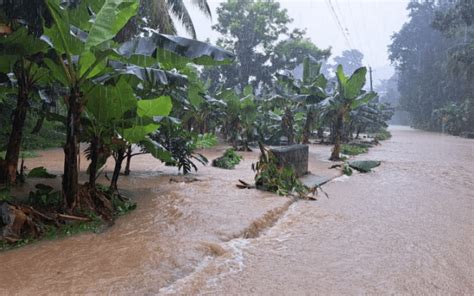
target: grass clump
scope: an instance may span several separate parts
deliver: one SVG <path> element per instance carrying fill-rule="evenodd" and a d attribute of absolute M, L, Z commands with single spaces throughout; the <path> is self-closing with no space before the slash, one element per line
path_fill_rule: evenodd
<path fill-rule="evenodd" d="M 342 154 L 349 155 L 354 156 L 352 155 L 357 155 L 365 153 L 369 152 L 368 151 L 368 147 L 364 145 L 348 144 L 342 144 L 341 151 Z"/>
<path fill-rule="evenodd" d="M 223 156 L 213 160 L 212 165 L 212 166 L 221 168 L 226 169 L 234 169 L 237 164 L 239 164 L 242 158 L 241 156 L 237 154 L 233 148 L 229 148 L 224 152 Z"/>

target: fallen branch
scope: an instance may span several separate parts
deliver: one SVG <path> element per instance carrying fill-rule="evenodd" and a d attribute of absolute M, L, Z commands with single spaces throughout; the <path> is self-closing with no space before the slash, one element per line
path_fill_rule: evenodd
<path fill-rule="evenodd" d="M 57 218 L 63 220 L 77 221 L 88 222 L 92 221 L 91 218 L 87 217 L 74 216 L 70 215 L 62 214 L 57 214 Z"/>
<path fill-rule="evenodd" d="M 244 181 L 239 179 L 240 184 L 236 184 L 236 186 L 240 189 L 253 189 L 257 187 L 254 185 L 252 185 Z"/>

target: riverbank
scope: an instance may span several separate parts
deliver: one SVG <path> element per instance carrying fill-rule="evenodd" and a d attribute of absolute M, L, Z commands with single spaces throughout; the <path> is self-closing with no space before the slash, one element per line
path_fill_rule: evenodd
<path fill-rule="evenodd" d="M 4 271 L 0 276 L 0 294 L 69 294 L 73 293 L 154 294 L 167 287 L 172 290 L 174 284 L 205 265 L 207 261 L 217 257 L 235 259 L 236 254 L 232 244 L 242 237 L 256 237 L 283 215 L 292 202 L 289 198 L 281 197 L 271 193 L 248 189 L 239 189 L 235 186 L 239 178 L 252 183 L 254 174 L 249 166 L 258 159 L 259 152 L 240 153 L 245 158 L 233 171 L 199 166 L 199 171 L 189 177 L 198 180 L 187 184 L 186 179 L 176 176 L 176 168 L 166 167 L 148 155 L 138 156 L 133 159 L 131 176 L 121 178 L 121 190 L 137 202 L 137 210 L 117 220 L 115 225 L 99 234 L 88 233 L 53 241 L 44 241 L 18 249 L 1 253 L 0 258 Z M 331 163 L 327 160 L 331 147 L 311 145 L 310 152 L 309 170 L 313 173 L 331 178 L 340 174 L 340 170 L 328 170 Z M 44 165 L 52 173 L 60 173 L 62 169 L 62 150 L 43 151 L 41 157 L 25 160 L 25 165 L 30 168 Z M 202 151 L 211 160 L 221 155 L 226 147 Z M 230 272 L 239 267 L 238 260 L 226 268 Z M 81 170 L 85 171 L 87 164 L 86 159 L 81 159 Z M 87 175 L 81 175 L 82 181 L 86 180 Z M 112 168 L 113 164 L 109 163 L 107 168 Z"/>

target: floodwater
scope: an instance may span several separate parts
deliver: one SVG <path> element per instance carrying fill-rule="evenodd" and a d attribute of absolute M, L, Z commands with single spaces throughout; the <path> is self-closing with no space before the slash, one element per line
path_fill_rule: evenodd
<path fill-rule="evenodd" d="M 249 164 L 256 159 L 258 153 L 244 153 L 244 161 L 234 172 L 202 167 L 194 177 L 201 180 L 192 183 L 170 182 L 169 175 L 176 171 L 140 156 L 132 165 L 133 177 L 121 179 L 123 187 L 134 195 L 138 203 L 138 209 L 117 221 L 113 227 L 100 234 L 85 234 L 57 241 L 47 241 L 0 254 L 0 294 L 130 294 L 153 295 L 157 294 L 276 295 L 414 294 L 433 295 L 474 295 L 474 141 L 460 138 L 396 127 L 392 129 L 393 138 L 358 158 L 382 160 L 382 165 L 371 173 L 336 178 L 324 187 L 330 198 L 320 197 L 317 202 L 301 201 L 296 202 L 264 192 L 235 189 L 236 179 L 252 180 Z M 326 171 L 330 163 L 321 161 L 329 155 L 329 148 L 314 145 L 311 149 L 310 171 Z M 48 165 L 54 167 L 59 151 L 51 151 L 41 160 L 31 160 L 31 166 L 49 157 Z M 206 153 L 211 159 L 221 153 L 223 149 Z"/>

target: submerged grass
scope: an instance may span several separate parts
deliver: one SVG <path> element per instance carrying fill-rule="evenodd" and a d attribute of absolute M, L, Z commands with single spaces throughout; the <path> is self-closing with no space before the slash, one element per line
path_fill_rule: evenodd
<path fill-rule="evenodd" d="M 369 152 L 368 151 L 368 146 L 364 145 L 356 144 L 342 144 L 341 151 L 342 154 L 349 155 L 354 156 L 352 155 L 357 155 L 365 153 Z"/>

